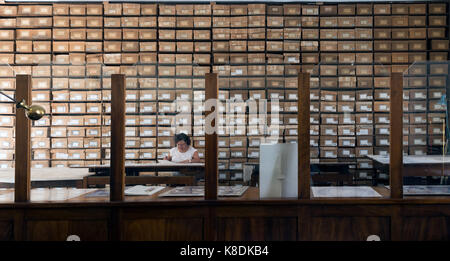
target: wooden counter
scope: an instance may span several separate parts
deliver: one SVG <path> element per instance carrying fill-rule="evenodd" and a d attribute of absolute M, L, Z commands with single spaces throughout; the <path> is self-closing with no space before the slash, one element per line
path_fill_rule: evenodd
<path fill-rule="evenodd" d="M 314 198 L 306 200 L 259 199 L 258 188 L 250 188 L 241 198 L 221 197 L 216 201 L 205 201 L 203 197 L 175 198 L 160 197 L 156 194 L 151 196 L 127 196 L 123 202 L 109 202 L 109 197 L 88 198 L 84 195 L 70 199 L 61 198 L 57 201 L 33 201 L 33 190 L 30 203 L 13 203 L 13 199 L 5 200 L 4 195 L 14 191 L 10 189 L 0 189 L 0 240 L 65 240 L 70 235 L 76 234 L 83 240 L 179 240 L 184 241 L 209 240 L 366 240 L 369 235 L 377 235 L 383 240 L 450 240 L 450 197 L 406 197 L 402 199 L 389 199 L 389 191 L 383 187 L 376 187 L 375 190 L 381 194 L 383 198 Z"/>

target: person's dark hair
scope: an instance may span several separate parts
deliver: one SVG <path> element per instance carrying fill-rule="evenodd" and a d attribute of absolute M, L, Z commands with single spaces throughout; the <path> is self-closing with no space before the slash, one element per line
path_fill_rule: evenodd
<path fill-rule="evenodd" d="M 174 138 L 175 142 L 175 146 L 179 141 L 185 141 L 186 144 L 189 145 L 191 144 L 191 140 L 190 140 L 189 136 L 183 133 L 179 133 L 181 134 L 176 134 Z"/>

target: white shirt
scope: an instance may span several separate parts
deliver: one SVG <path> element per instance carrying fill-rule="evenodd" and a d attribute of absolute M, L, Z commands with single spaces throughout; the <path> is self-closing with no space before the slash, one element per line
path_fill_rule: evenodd
<path fill-rule="evenodd" d="M 172 161 L 175 162 L 179 162 L 192 159 L 194 154 L 197 150 L 191 146 L 189 146 L 189 149 L 185 152 L 183 153 L 179 151 L 177 147 L 170 149 L 170 151 L 169 153 L 172 158 Z"/>

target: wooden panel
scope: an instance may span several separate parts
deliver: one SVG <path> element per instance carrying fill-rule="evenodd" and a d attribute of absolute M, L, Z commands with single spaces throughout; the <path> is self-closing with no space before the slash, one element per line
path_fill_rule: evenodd
<path fill-rule="evenodd" d="M 403 145 L 403 77 L 401 73 L 392 73 L 391 77 L 390 112 L 390 148 L 389 146 L 390 154 L 390 167 L 389 171 L 390 181 L 391 198 L 403 198 L 403 151 L 402 153 Z"/>
<path fill-rule="evenodd" d="M 248 218 L 217 218 L 217 240 L 222 241 L 244 241 L 251 240 L 264 241 L 268 240 L 277 241 L 290 241 L 296 240 L 297 226 L 297 217 L 291 217 L 281 218 L 275 217 L 252 217 Z"/>
<path fill-rule="evenodd" d="M 125 81 L 125 76 L 121 74 L 113 74 L 111 77 L 111 126 L 115 126 L 111 130 L 111 182 L 110 186 L 111 190 L 110 197 L 110 201 L 120 201 L 124 199 L 125 173 L 125 90 L 126 86 Z"/>
<path fill-rule="evenodd" d="M 217 128 L 218 124 L 214 121 L 209 122 L 208 119 L 211 115 L 217 115 L 218 108 L 215 102 L 214 111 L 210 110 L 205 106 L 205 168 L 205 199 L 209 200 L 213 200 L 217 199 L 218 179 L 218 137 Z M 205 97 L 206 101 L 217 101 L 218 97 L 219 88 L 218 83 L 218 73 L 207 73 L 205 76 Z M 215 118 L 218 116 L 213 116 L 211 117 Z"/>
<path fill-rule="evenodd" d="M 79 236 L 82 241 L 105 241 L 109 239 L 107 225 L 107 221 L 86 221 L 82 220 L 70 221 L 67 220 L 63 221 L 51 221 L 38 220 L 34 221 L 30 221 L 26 222 L 26 240 L 37 241 L 66 241 L 68 236 L 73 235 Z"/>
<path fill-rule="evenodd" d="M 0 241 L 9 241 L 14 239 L 13 227 L 13 223 L 8 221 L 0 221 Z"/>
<path fill-rule="evenodd" d="M 433 240 L 444 240 L 448 241 L 450 238 L 450 217 L 402 217 L 402 222 L 398 222 L 402 225 L 400 240 L 412 241 Z"/>
<path fill-rule="evenodd" d="M 30 180 L 31 157 L 31 122 L 25 115 L 25 109 L 16 109 L 16 125 L 15 158 L 16 162 L 15 175 L 15 202 L 26 202 L 30 200 L 31 178 Z M 31 105 L 32 96 L 31 95 L 31 75 L 16 75 L 16 97 L 17 101 L 25 100 L 25 104 Z"/>
<path fill-rule="evenodd" d="M 368 236 L 373 235 L 379 236 L 382 241 L 390 239 L 389 232 L 389 218 L 369 217 L 315 217 L 311 218 L 309 239 L 308 238 L 302 240 L 325 241 L 366 241 Z"/>
<path fill-rule="evenodd" d="M 194 204 L 193 199 L 154 199 L 147 201 L 142 198 L 132 203 L 128 202 L 109 204 L 109 202 L 97 203 L 92 202 L 86 206 L 77 202 L 70 205 L 58 203 L 34 204 L 31 209 L 22 210 L 19 205 L 13 211 L 9 205 L 0 210 L 0 240 L 10 240 L 15 236 L 16 240 L 65 241 L 69 235 L 79 235 L 82 241 L 93 240 L 175 240 L 182 241 L 205 240 L 303 240 L 307 241 L 322 240 L 338 241 L 353 240 L 367 240 L 368 235 L 377 235 L 382 240 L 450 240 L 450 211 L 448 199 L 444 197 L 436 197 L 405 199 L 399 204 L 398 200 L 382 199 L 350 199 L 343 201 L 328 199 L 301 201 L 307 203 L 299 205 L 299 201 L 289 201 L 277 200 L 269 202 L 256 200 L 257 194 L 243 201 L 232 199 L 201 203 L 201 200 Z M 119 229 L 118 237 L 113 236 Z"/>
<path fill-rule="evenodd" d="M 153 218 L 151 219 L 146 219 L 124 220 L 124 225 L 123 240 L 132 241 L 160 241 L 164 240 L 187 241 L 198 241 L 203 239 L 203 220 L 200 218 Z"/>
<path fill-rule="evenodd" d="M 386 217 L 392 215 L 392 209 L 383 204 L 364 205 L 355 201 L 350 205 L 335 205 L 323 207 L 313 206 L 309 207 L 308 210 L 309 215 L 317 217 L 321 216 L 328 217 L 342 216 L 347 217 L 351 216 L 366 217 Z M 382 195 L 387 197 L 388 192 L 381 192 Z M 340 199 L 333 198 L 337 201 L 340 202 Z"/>
<path fill-rule="evenodd" d="M 78 235 L 82 241 L 105 241 L 109 239 L 108 232 L 108 223 L 106 220 L 92 221 L 89 220 L 85 221 L 81 220 L 79 221 L 70 221 L 69 229 L 69 233 L 72 234 Z"/>
<path fill-rule="evenodd" d="M 300 73 L 298 76 L 298 123 L 304 123 L 302 124 L 298 124 L 298 199 L 310 199 L 310 178 L 311 180 L 310 171 L 310 73 Z"/>

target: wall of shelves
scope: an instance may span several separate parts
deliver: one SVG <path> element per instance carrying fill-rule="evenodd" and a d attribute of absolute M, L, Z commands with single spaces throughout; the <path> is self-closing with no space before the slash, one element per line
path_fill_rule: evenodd
<path fill-rule="evenodd" d="M 44 106 L 49 116 L 33 124 L 33 167 L 87 165 L 109 162 L 110 76 L 113 72 L 127 74 L 127 98 L 126 159 L 131 162 L 143 162 L 163 157 L 173 145 L 171 122 L 193 123 L 191 128 L 181 128 L 193 136 L 193 143 L 203 157 L 204 132 L 200 126 L 203 118 L 199 111 L 204 94 L 203 74 L 207 72 L 219 72 L 220 100 L 233 99 L 279 99 L 279 107 L 269 102 L 267 110 L 280 110 L 280 119 L 268 119 L 269 125 L 279 123 L 286 142 L 295 142 L 297 134 L 296 108 L 297 71 L 312 71 L 311 94 L 311 150 L 313 159 L 352 161 L 351 170 L 362 180 L 371 175 L 371 163 L 364 159 L 365 154 L 385 154 L 388 150 L 386 130 L 389 125 L 389 72 L 402 72 L 416 61 L 448 61 L 448 3 L 401 3 L 325 4 L 321 5 L 289 3 L 245 4 L 169 4 L 140 3 L 6 4 L 0 8 L 0 63 L 10 64 L 16 71 L 33 75 L 33 101 Z M 413 134 L 413 138 L 404 138 L 409 144 L 407 153 L 418 154 L 436 150 L 440 145 L 434 137 L 440 135 L 434 128 L 442 114 L 442 108 L 433 107 L 446 82 L 447 72 L 412 76 L 405 102 L 423 101 L 425 108 L 417 118 L 410 116 L 404 135 Z M 258 139 L 271 134 L 272 129 L 260 130 L 255 127 L 255 116 L 238 106 L 235 113 L 238 126 L 232 133 L 223 129 L 220 138 L 220 180 L 232 184 L 242 179 L 244 162 L 259 162 Z M 0 108 L 1 167 L 13 167 L 13 131 L 15 107 L 2 97 Z M 15 81 L 11 68 L 0 65 L 1 88 L 13 96 Z M 172 104 L 178 98 L 193 103 L 179 116 Z M 424 94 L 417 90 L 428 86 Z"/>

